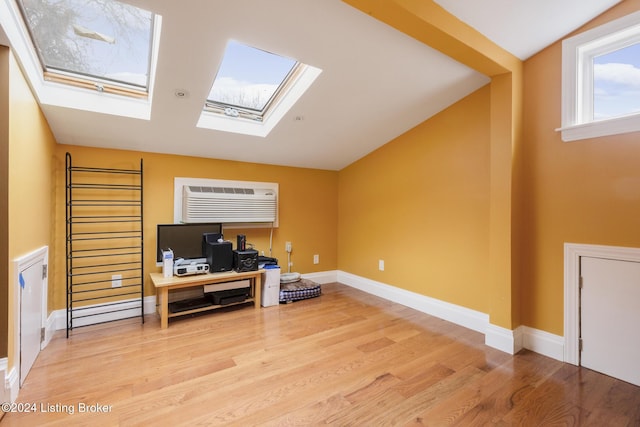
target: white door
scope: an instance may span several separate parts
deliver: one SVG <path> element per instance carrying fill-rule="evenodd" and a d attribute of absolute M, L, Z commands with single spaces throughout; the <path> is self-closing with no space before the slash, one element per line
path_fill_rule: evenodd
<path fill-rule="evenodd" d="M 20 387 L 23 383 L 37 357 L 40 351 L 41 341 L 43 277 L 43 260 L 40 259 L 19 273 L 19 283 L 21 292 L 20 307 Z"/>
<path fill-rule="evenodd" d="M 640 263 L 599 258 L 581 257 L 580 267 L 582 282 L 580 294 L 580 308 L 582 349 L 579 362 L 583 366 L 636 385 L 640 385 Z"/>

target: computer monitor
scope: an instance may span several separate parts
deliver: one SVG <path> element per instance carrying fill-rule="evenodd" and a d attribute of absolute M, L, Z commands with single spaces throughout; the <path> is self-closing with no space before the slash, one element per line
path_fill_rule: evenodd
<path fill-rule="evenodd" d="M 156 265 L 162 265 L 162 251 L 169 249 L 173 250 L 174 260 L 181 258 L 198 262 L 206 262 L 206 258 L 202 251 L 203 234 L 212 233 L 222 234 L 222 223 L 190 223 L 186 224 L 157 224 L 157 250 Z"/>

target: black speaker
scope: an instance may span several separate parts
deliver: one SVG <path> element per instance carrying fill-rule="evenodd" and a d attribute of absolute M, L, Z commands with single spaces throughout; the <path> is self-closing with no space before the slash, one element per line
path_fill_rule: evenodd
<path fill-rule="evenodd" d="M 218 272 L 231 271 L 233 267 L 233 256 L 232 243 L 227 241 L 221 242 L 210 242 L 204 241 L 203 244 L 206 258 L 210 268 L 208 272 L 213 273 Z"/>
<path fill-rule="evenodd" d="M 233 267 L 236 272 L 241 272 L 254 271 L 258 270 L 258 254 L 257 250 L 250 250 L 241 251 L 237 250 L 233 251 Z"/>

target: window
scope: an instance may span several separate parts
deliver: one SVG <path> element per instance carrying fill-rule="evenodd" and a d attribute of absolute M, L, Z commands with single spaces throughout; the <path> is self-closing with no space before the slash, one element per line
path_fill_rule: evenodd
<path fill-rule="evenodd" d="M 567 39 L 563 43 L 563 80 L 562 129 L 562 140 L 567 141 L 631 132 L 640 131 L 640 12 L 635 13 Z"/>
<path fill-rule="evenodd" d="M 18 4 L 43 70 L 45 80 L 129 96 L 146 97 L 149 92 L 154 33 L 154 13 L 113 0 L 18 0 Z"/>
<path fill-rule="evenodd" d="M 219 69 L 207 100 L 207 107 L 212 111 L 220 111 L 227 115 L 234 117 L 241 115 L 261 121 L 265 111 L 299 66 L 297 61 L 244 45 L 231 40 L 226 48 L 222 63 Z"/>
<path fill-rule="evenodd" d="M 319 74 L 320 70 L 292 59 L 278 55 L 231 40 L 227 44 L 224 55 L 205 105 L 203 113 L 198 123 L 199 127 L 260 136 L 265 136 L 308 88 Z"/>
<path fill-rule="evenodd" d="M 612 52 L 593 57 L 594 83 L 593 120 L 599 120 L 640 113 L 640 43 L 636 43 Z"/>

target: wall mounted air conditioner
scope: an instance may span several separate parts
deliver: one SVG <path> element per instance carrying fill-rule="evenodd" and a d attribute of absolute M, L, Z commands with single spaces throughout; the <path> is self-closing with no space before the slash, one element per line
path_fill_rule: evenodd
<path fill-rule="evenodd" d="M 234 223 L 274 223 L 277 219 L 277 191 L 273 189 L 254 186 L 224 186 L 182 185 L 182 222 L 190 223 L 207 222 L 218 222 L 227 224 Z"/>

